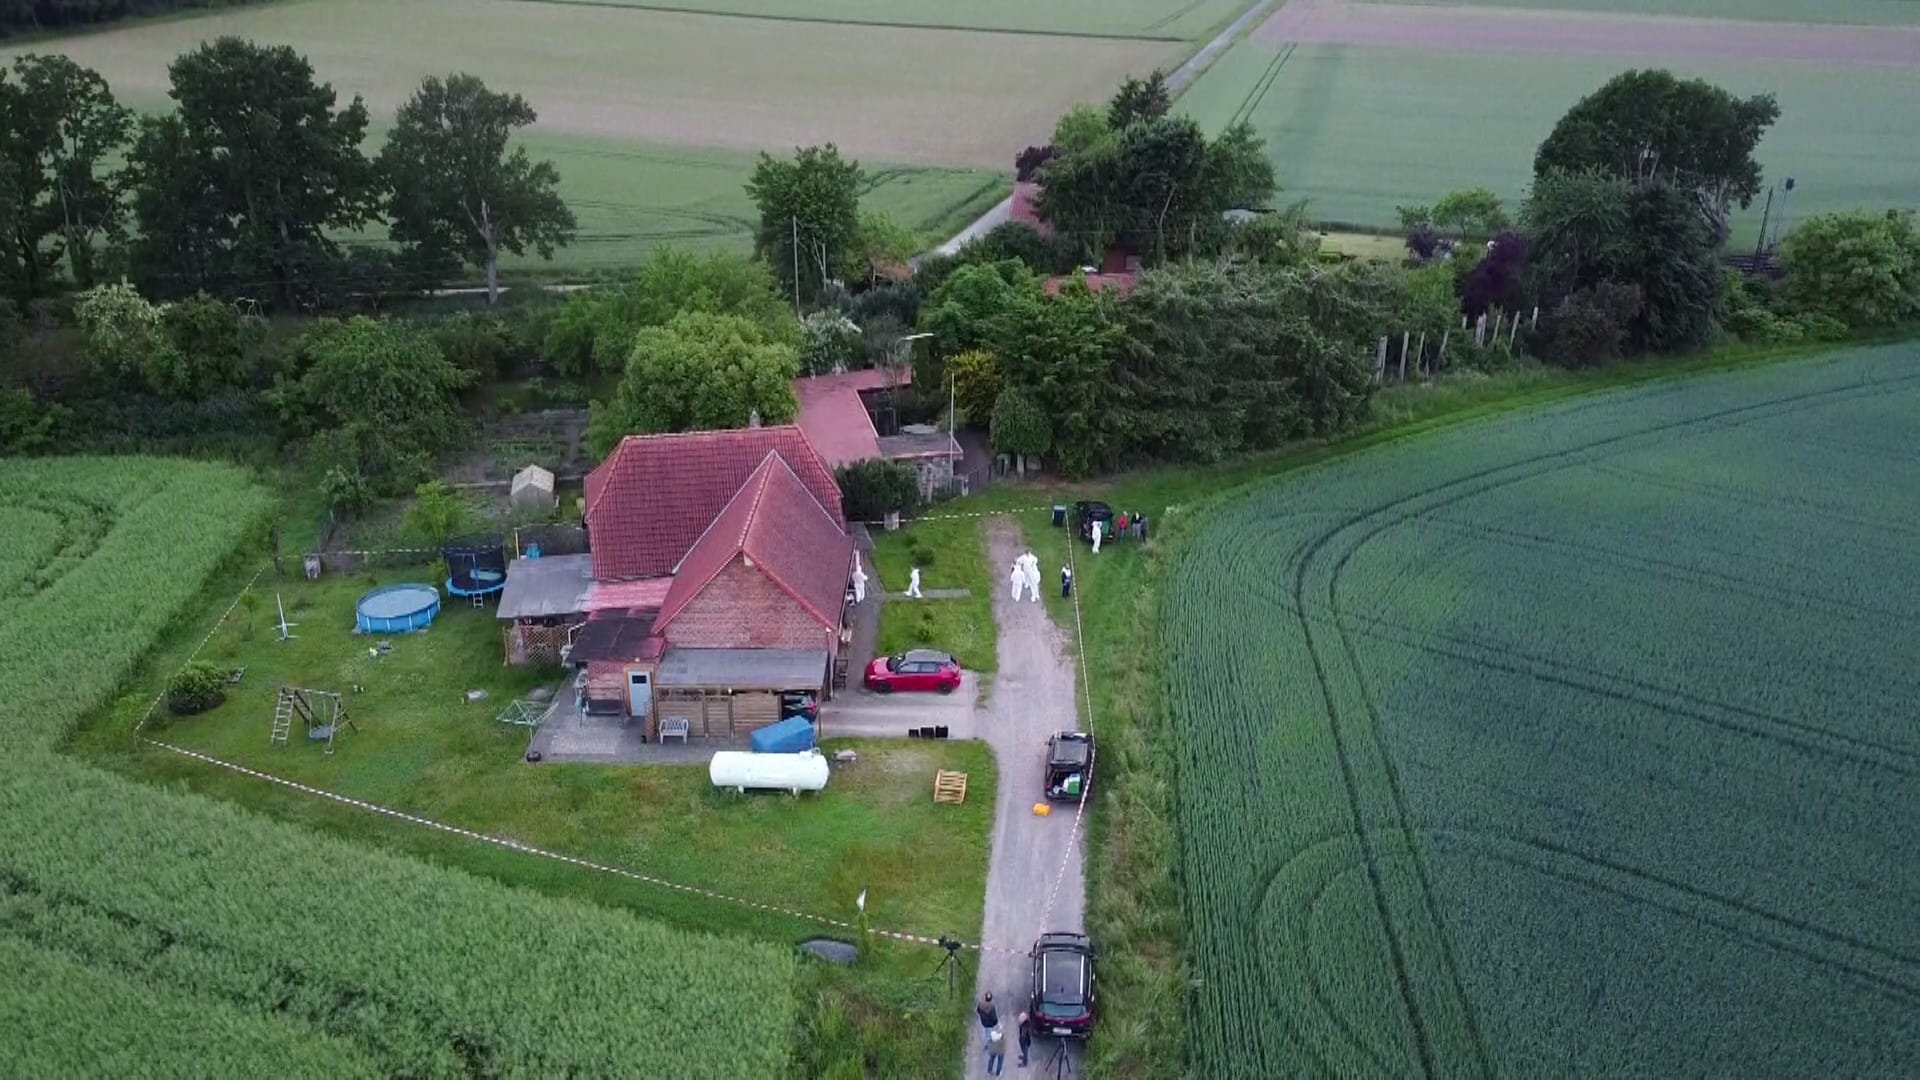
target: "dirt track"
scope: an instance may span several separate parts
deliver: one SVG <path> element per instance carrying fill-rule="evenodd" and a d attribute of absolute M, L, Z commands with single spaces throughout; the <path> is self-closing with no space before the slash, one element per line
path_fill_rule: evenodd
<path fill-rule="evenodd" d="M 1666 17 L 1523 11 L 1510 9 L 1348 3 L 1343 0 L 1292 0 L 1254 33 L 1254 39 L 1271 44 L 1341 44 L 1434 51 L 1671 57 L 1749 61 L 1906 65 L 1920 64 L 1920 28 L 1864 27 Z"/>

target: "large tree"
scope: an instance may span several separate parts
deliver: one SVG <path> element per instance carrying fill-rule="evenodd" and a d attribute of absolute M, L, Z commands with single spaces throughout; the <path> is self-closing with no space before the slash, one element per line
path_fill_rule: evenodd
<path fill-rule="evenodd" d="M 1155 121 L 1166 115 L 1171 107 L 1171 95 L 1163 72 L 1156 68 L 1145 79 L 1129 76 L 1110 101 L 1106 118 L 1109 129 L 1121 131 L 1132 124 Z"/>
<path fill-rule="evenodd" d="M 1081 240 L 1091 252 L 1114 242 L 1158 258 L 1192 250 L 1203 236 L 1212 237 L 1223 211 L 1238 206 L 1258 206 L 1271 198 L 1275 178 L 1262 141 L 1246 124 L 1235 124 L 1210 144 L 1191 117 L 1169 116 L 1128 125 L 1116 138 L 1052 161 L 1044 170 L 1045 184 L 1037 210 L 1058 231 Z"/>
<path fill-rule="evenodd" d="M 798 408 L 790 385 L 799 369 L 798 354 L 792 344 L 772 338 L 757 324 L 736 316 L 689 311 L 663 325 L 644 328 L 636 334 L 623 378 L 610 401 L 594 405 L 589 435 L 597 453 L 607 452 L 626 434 L 746 427 L 756 414 L 768 425 L 790 421 Z"/>
<path fill-rule="evenodd" d="M 1535 179 L 1557 172 L 1599 171 L 1636 183 L 1658 179 L 1697 192 L 1718 223 L 1723 223 L 1730 204 L 1748 205 L 1761 188 L 1761 168 L 1752 155 L 1760 139 L 1779 114 L 1778 104 L 1770 93 L 1743 99 L 1700 79 L 1679 79 L 1665 70 L 1630 70 L 1614 78 L 1568 110 L 1536 152 Z"/>
<path fill-rule="evenodd" d="M 1713 336 L 1721 302 L 1721 277 L 1717 260 L 1718 234 L 1700 211 L 1693 191 L 1660 181 L 1636 183 L 1595 173 L 1549 175 L 1536 181 L 1523 213 L 1524 231 L 1533 248 L 1529 266 L 1536 301 L 1551 310 L 1575 292 L 1605 283 L 1638 287 L 1643 302 L 1630 332 L 1631 346 L 1644 351 L 1666 351 L 1703 345 Z"/>
<path fill-rule="evenodd" d="M 75 283 L 84 289 L 96 281 L 96 248 L 101 242 L 121 239 L 124 214 L 119 183 L 107 165 L 127 142 L 132 126 L 132 112 L 117 103 L 103 77 L 63 56 L 26 55 L 14 61 L 11 81 L 0 78 L 0 184 L 0 202 L 9 218 L 4 231 L 8 276 L 24 299 L 45 295 L 60 260 L 66 260 Z"/>
<path fill-rule="evenodd" d="M 320 283 L 337 270 L 341 259 L 332 234 L 364 224 L 377 207 L 376 171 L 361 151 L 369 116 L 359 97 L 338 111 L 332 86 L 316 82 L 311 65 L 290 48 L 261 46 L 226 36 L 179 57 L 170 68 L 175 114 L 146 119 L 131 156 L 141 237 L 134 250 L 136 266 L 157 293 L 175 295 L 202 288 L 223 295 L 262 290 L 279 306 L 290 308 L 313 298 Z"/>
<path fill-rule="evenodd" d="M 490 305 L 497 302 L 500 253 L 522 254 L 530 248 L 546 259 L 574 237 L 576 219 L 558 194 L 559 173 L 550 161 L 532 162 L 524 147 L 508 147 L 513 131 L 535 123 L 536 112 L 520 95 L 493 92 L 474 76 L 456 72 L 445 79 L 427 77 L 410 100 L 401 106 L 377 162 L 391 190 L 390 235 L 399 243 L 411 246 L 426 265 L 455 260 L 484 268 Z"/>
<path fill-rule="evenodd" d="M 1066 473 L 1081 476 L 1117 465 L 1124 452 L 1132 423 L 1126 396 L 1115 384 L 1112 369 L 1126 332 L 1113 294 L 1092 294 L 1083 283 L 1069 283 L 1056 297 L 1037 291 L 1024 294 L 1000 323 L 996 350 L 1006 388 L 1028 395 L 1048 419 L 1054 437 L 1053 450 Z"/>
<path fill-rule="evenodd" d="M 446 360 L 429 333 L 405 323 L 356 317 L 342 321 L 321 321 L 302 336 L 290 350 L 287 367 L 269 398 L 291 435 L 322 436 L 328 464 L 348 486 L 399 493 L 426 477 L 433 454 L 454 445 L 462 434 L 455 396 L 472 378 Z"/>
<path fill-rule="evenodd" d="M 859 163 L 842 158 L 834 144 L 799 149 L 792 160 L 777 160 L 763 153 L 746 189 L 761 212 L 756 235 L 756 253 L 766 259 L 787 290 L 809 299 L 815 297 L 834 269 L 856 248 L 860 233 L 858 197 L 863 178 Z"/>

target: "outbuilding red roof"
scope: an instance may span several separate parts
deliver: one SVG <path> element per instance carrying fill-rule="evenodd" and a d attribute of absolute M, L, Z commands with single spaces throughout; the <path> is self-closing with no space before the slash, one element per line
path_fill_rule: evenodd
<path fill-rule="evenodd" d="M 661 577 L 671 573 L 771 452 L 783 461 L 835 528 L 845 528 L 840 493 L 831 471 L 797 425 L 628 437 L 585 479 L 586 519 L 593 559 L 593 577 L 601 582 Z"/>
<path fill-rule="evenodd" d="M 880 456 L 877 431 L 859 393 L 895 385 L 908 385 L 911 380 L 910 370 L 891 375 L 880 368 L 799 378 L 792 383 L 798 406 L 796 422 L 825 462 L 834 468 Z"/>
<path fill-rule="evenodd" d="M 1014 187 L 1009 213 L 1009 220 L 1027 225 L 1043 237 L 1052 235 L 1053 230 L 1050 224 L 1040 218 L 1036 205 L 1043 186 L 1036 181 L 1017 181 Z"/>
<path fill-rule="evenodd" d="M 809 614 L 829 630 L 838 628 L 854 545 L 839 521 L 830 515 L 779 453 L 770 451 L 681 561 L 652 631 L 661 634 L 679 614 L 724 569 L 740 556 L 799 603 Z"/>

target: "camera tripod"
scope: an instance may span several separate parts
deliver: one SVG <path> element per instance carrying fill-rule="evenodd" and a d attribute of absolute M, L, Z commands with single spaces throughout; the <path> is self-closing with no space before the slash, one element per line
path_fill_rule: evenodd
<path fill-rule="evenodd" d="M 1050 1080 L 1073 1080 L 1076 1074 L 1073 1061 L 1067 1051 L 1069 1040 L 1057 1037 L 1054 1041 L 1054 1050 L 1044 1069 Z"/>
<path fill-rule="evenodd" d="M 948 935 L 942 935 L 938 940 L 938 944 L 945 950 L 945 954 L 928 977 L 937 978 L 943 969 L 946 972 L 950 998 L 955 991 L 960 963 L 958 956 L 959 951 L 963 946 L 962 942 Z"/>

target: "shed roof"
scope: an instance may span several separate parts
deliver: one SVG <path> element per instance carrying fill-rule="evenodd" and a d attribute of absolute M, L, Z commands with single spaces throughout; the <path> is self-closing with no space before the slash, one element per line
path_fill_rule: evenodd
<path fill-rule="evenodd" d="M 573 633 L 567 658 L 569 663 L 610 662 L 633 662 L 655 659 L 661 656 L 664 646 L 663 640 L 651 634 L 651 617 L 622 617 L 593 618 Z"/>
<path fill-rule="evenodd" d="M 910 369 L 891 374 L 882 368 L 806 377 L 794 380 L 793 388 L 798 404 L 796 422 L 825 462 L 832 468 L 880 456 L 877 432 L 860 393 L 912 382 Z"/>
<path fill-rule="evenodd" d="M 532 558 L 522 557 L 513 559 L 507 568 L 507 577 L 498 608 L 498 617 L 502 619 L 544 618 L 579 613 L 587 610 L 588 595 L 592 588 L 590 555 L 581 554 Z"/>
<path fill-rule="evenodd" d="M 512 478 L 510 491 L 517 492 L 528 486 L 551 492 L 555 484 L 555 478 L 552 472 L 538 465 L 530 464 L 522 469 Z"/>
<path fill-rule="evenodd" d="M 961 457 L 964 451 L 950 433 L 942 431 L 924 432 L 909 432 L 904 430 L 898 434 L 879 438 L 880 455 L 890 460 L 926 457 Z"/>
<path fill-rule="evenodd" d="M 844 522 L 840 494 L 832 473 L 798 425 L 628 437 L 586 478 L 586 515 L 596 579 L 607 581 L 663 577 L 671 572 L 771 450 L 779 454 L 835 524 Z"/>
<path fill-rule="evenodd" d="M 656 685 L 665 688 L 712 687 L 739 689 L 786 690 L 809 689 L 820 686 L 826 679 L 828 655 L 825 650 L 784 649 L 697 649 L 667 648 L 655 675 Z"/>
<path fill-rule="evenodd" d="M 783 458 L 771 449 L 679 565 L 654 627 L 662 632 L 714 578 L 737 558 L 743 558 L 801 605 L 814 619 L 830 630 L 838 628 L 852 556 L 852 542 L 839 523 L 822 507 Z"/>

